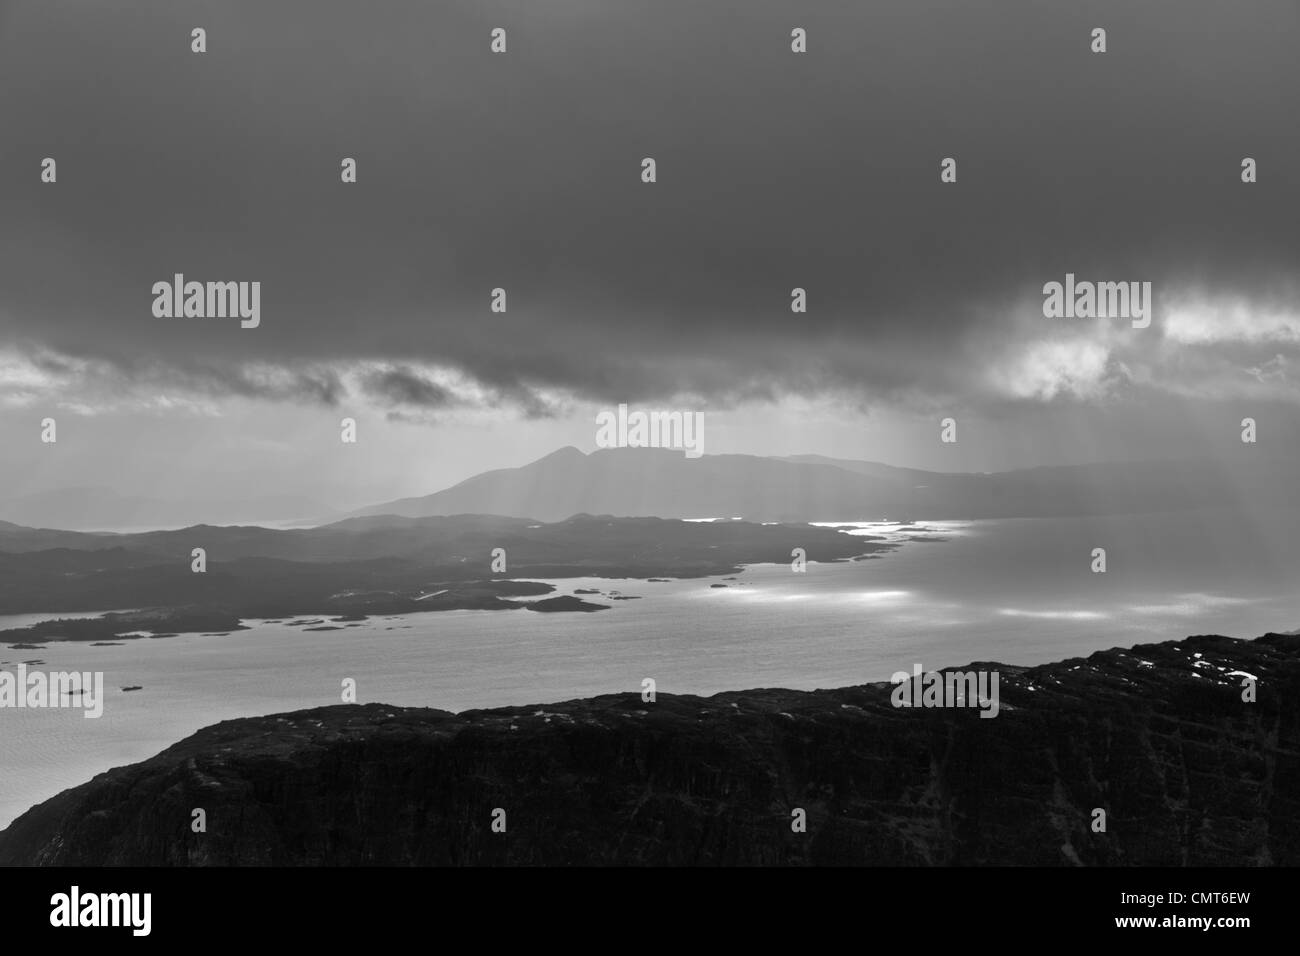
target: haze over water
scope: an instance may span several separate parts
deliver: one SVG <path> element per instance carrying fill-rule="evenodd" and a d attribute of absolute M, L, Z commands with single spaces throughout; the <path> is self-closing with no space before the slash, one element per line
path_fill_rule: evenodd
<path fill-rule="evenodd" d="M 979 659 L 1028 666 L 1103 650 L 1212 632 L 1245 638 L 1300 627 L 1300 515 L 1202 512 L 1089 519 L 1033 519 L 870 526 L 862 530 L 903 541 L 898 551 L 852 563 L 818 564 L 814 553 L 804 575 L 785 565 L 752 566 L 735 577 L 654 582 L 584 578 L 555 581 L 558 594 L 589 587 L 640 597 L 622 601 L 589 595 L 612 608 L 592 614 L 515 611 L 455 611 L 370 619 L 365 625 L 321 633 L 261 622 L 227 636 L 183 636 L 104 647 L 56 642 L 35 650 L 0 649 L 6 670 L 22 661 L 41 660 L 40 669 L 105 671 L 104 717 L 91 721 L 75 710 L 0 710 L 0 827 L 37 802 L 112 767 L 145 759 L 201 728 L 222 720 L 340 703 L 341 680 L 355 678 L 360 701 L 447 709 L 536 704 L 616 692 L 639 692 L 642 678 L 654 677 L 659 692 L 702 694 L 764 686 L 810 689 L 888 680 L 893 671 L 960 665 Z M 1107 573 L 1090 571 L 1092 548 L 1107 548 Z M 24 626 L 42 615 L 0 618 L 0 627 Z"/>

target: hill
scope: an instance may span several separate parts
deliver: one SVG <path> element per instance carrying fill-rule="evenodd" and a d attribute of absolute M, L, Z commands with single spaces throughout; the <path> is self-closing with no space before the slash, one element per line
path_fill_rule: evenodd
<path fill-rule="evenodd" d="M 1300 638 L 1271 634 L 1251 642 L 1211 636 L 1105 652 L 1035 668 L 971 665 L 1000 671 L 1001 712 L 992 720 L 964 708 L 900 709 L 891 706 L 888 683 L 810 692 L 771 689 L 730 692 L 704 698 L 660 693 L 652 703 L 631 692 L 561 703 L 452 713 L 371 703 L 236 720 L 209 727 L 142 763 L 110 770 L 33 808 L 0 833 L 0 865 L 715 865 L 1082 865 L 1105 866 L 1297 865 L 1300 861 Z M 1241 701 L 1240 670 L 1258 678 L 1258 702 Z M 192 809 L 206 810 L 207 833 L 191 832 Z M 806 833 L 792 831 L 792 811 L 806 811 Z M 491 830 L 496 808 L 506 811 L 506 833 Z M 1106 831 L 1092 830 L 1095 808 L 1106 810 Z"/>

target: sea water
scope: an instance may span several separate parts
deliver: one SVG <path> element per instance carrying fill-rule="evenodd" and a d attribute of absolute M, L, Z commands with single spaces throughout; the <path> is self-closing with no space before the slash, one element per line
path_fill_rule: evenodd
<path fill-rule="evenodd" d="M 886 536 L 898 549 L 857 562 L 818 563 L 814 548 L 804 574 L 785 564 L 752 566 L 734 576 L 658 582 L 588 578 L 553 580 L 559 594 L 592 587 L 604 593 L 584 598 L 611 606 L 601 612 L 449 611 L 369 619 L 364 625 L 323 632 L 263 621 L 230 635 L 128 640 L 116 647 L 54 641 L 31 651 L 0 646 L 0 667 L 38 659 L 46 669 L 105 672 L 104 716 L 87 720 L 76 709 L 0 710 L 0 827 L 39 801 L 115 766 L 146 759 L 201 728 L 228 719 L 341 703 L 343 680 L 356 680 L 358 701 L 447 709 L 540 704 L 607 693 L 640 693 L 642 679 L 654 678 L 658 693 L 703 694 L 765 686 L 810 689 L 888 680 L 894 671 L 961 665 L 978 660 L 1030 666 L 1100 650 L 1211 633 L 1247 638 L 1300 626 L 1300 516 L 1200 512 L 1097 519 L 1033 519 L 864 526 L 858 531 Z M 24 626 L 41 615 L 0 618 L 0 628 Z M 1092 572 L 1094 548 L 1106 548 L 1106 572 Z M 611 601 L 612 590 L 637 599 Z"/>

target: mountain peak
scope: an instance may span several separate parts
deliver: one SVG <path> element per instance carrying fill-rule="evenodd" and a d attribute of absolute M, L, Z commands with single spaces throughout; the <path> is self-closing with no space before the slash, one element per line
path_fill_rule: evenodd
<path fill-rule="evenodd" d="M 587 457 L 587 455 L 575 446 L 567 445 L 538 459 L 534 464 L 551 461 L 572 460 L 576 461 Z"/>

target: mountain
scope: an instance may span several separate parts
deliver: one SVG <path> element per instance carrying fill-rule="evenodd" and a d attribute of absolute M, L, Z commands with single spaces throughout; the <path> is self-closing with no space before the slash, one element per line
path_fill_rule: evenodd
<path fill-rule="evenodd" d="M 601 449 L 588 455 L 568 446 L 524 467 L 486 472 L 440 492 L 363 509 L 359 514 L 395 514 L 414 517 L 463 513 L 502 514 L 556 522 L 577 513 L 684 518 L 742 517 L 762 521 L 804 520 L 809 518 L 860 517 L 864 502 L 896 499 L 900 508 L 905 497 L 897 487 L 834 467 L 790 462 L 750 455 L 719 455 L 688 459 L 679 451 L 663 449 Z"/>
<path fill-rule="evenodd" d="M 1296 507 L 1300 502 L 1293 489 L 1295 466 L 1247 456 L 1232 464 L 1213 460 L 1119 462 L 1025 469 L 991 474 L 933 472 L 817 456 L 776 458 L 747 455 L 707 455 L 689 460 L 680 451 L 642 448 L 603 449 L 587 454 L 569 446 L 528 465 L 486 472 L 434 494 L 375 505 L 356 513 L 363 515 L 395 514 L 412 517 L 466 513 L 496 514 L 556 521 L 577 513 L 676 518 L 742 518 L 752 521 L 840 521 L 914 518 L 928 520 L 1116 514 L 1252 505 Z"/>
<path fill-rule="evenodd" d="M 1300 498 L 1294 494 L 1295 461 L 1275 461 L 1250 450 L 1234 460 L 1108 462 L 984 473 L 945 473 L 815 455 L 778 457 L 732 454 L 687 458 L 678 450 L 641 448 L 602 449 L 588 454 L 568 446 L 527 465 L 482 473 L 434 494 L 387 502 L 353 512 L 351 517 L 492 515 L 554 523 L 578 514 L 673 518 L 741 518 L 758 522 L 963 519 L 1121 514 L 1236 506 L 1298 507 Z M 338 517 L 328 506 L 310 500 L 280 497 L 232 501 L 167 502 L 122 496 L 100 488 L 56 490 L 0 503 L 0 548 L 21 540 L 23 551 L 65 546 L 54 529 L 184 528 L 200 522 L 208 526 L 295 520 L 324 522 Z M 3 529 L 7 522 L 42 530 L 25 536 Z M 113 547 L 107 536 L 98 546 Z"/>
<path fill-rule="evenodd" d="M 1294 866 L 1300 863 L 1300 638 L 1272 633 L 1252 642 L 1211 635 L 1108 652 L 1030 668 L 970 665 L 1000 672 L 1000 710 L 993 720 L 965 708 L 900 709 L 892 706 L 889 683 L 811 692 L 765 689 L 695 697 L 660 692 L 653 703 L 632 692 L 553 704 L 452 712 L 370 703 L 234 720 L 208 727 L 144 762 L 113 769 L 32 808 L 0 833 L 0 865 L 102 866 L 307 865 L 829 865 Z M 1257 701 L 1242 702 L 1240 671 L 1257 677 Z M 195 834 L 189 826 L 195 806 L 206 809 L 207 832 Z M 792 811 L 806 812 L 806 832 L 793 832 Z M 496 808 L 505 810 L 506 833 L 492 832 Z M 1104 833 L 1092 829 L 1098 807 L 1107 813 Z"/>

